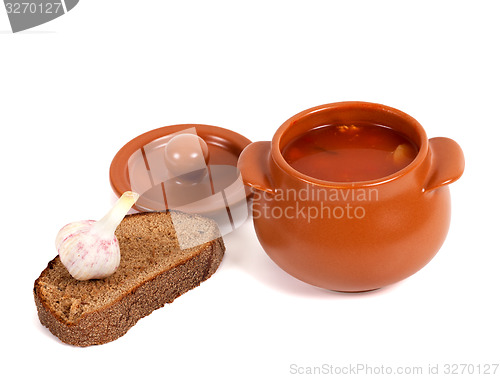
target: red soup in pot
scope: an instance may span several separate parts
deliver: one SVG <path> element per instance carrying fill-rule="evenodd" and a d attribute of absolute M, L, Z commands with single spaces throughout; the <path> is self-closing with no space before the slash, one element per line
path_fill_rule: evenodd
<path fill-rule="evenodd" d="M 404 135 L 387 127 L 370 124 L 357 124 L 355 125 L 326 125 L 311 130 L 295 138 L 283 148 L 282 154 L 287 163 L 296 170 L 308 176 L 325 181 L 342 182 L 369 181 L 390 175 L 400 170 L 406 166 L 416 157 L 418 150 L 415 144 Z"/>

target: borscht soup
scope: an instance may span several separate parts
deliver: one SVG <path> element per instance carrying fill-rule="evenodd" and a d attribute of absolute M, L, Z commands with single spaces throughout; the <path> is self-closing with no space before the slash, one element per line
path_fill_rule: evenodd
<path fill-rule="evenodd" d="M 369 181 L 388 176 L 400 170 L 409 164 L 416 156 L 418 152 L 417 146 L 403 134 L 384 126 L 369 124 L 357 124 L 355 125 L 326 125 L 311 130 L 291 140 L 282 150 L 282 154 L 287 163 L 296 170 L 308 176 L 325 181 L 342 182 Z"/>

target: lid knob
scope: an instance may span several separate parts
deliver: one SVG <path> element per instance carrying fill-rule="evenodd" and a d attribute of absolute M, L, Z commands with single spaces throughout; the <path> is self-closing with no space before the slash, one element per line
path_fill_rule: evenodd
<path fill-rule="evenodd" d="M 208 170 L 206 170 L 209 158 L 209 152 L 208 147 L 205 141 L 197 135 L 185 133 L 187 134 L 180 134 L 175 136 L 166 144 L 164 152 L 165 161 L 167 169 L 180 181 L 184 183 L 194 183 L 198 182 L 204 177 Z"/>

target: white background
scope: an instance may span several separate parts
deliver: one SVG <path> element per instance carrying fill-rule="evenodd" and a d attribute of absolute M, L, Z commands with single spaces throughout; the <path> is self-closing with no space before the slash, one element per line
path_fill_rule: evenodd
<path fill-rule="evenodd" d="M 56 20 L 23 33 L 11 34 L 6 14 L 0 6 L 0 102 L 2 201 L 1 341 L 8 351 L 2 353 L 0 372 L 16 368 L 16 375 L 28 374 L 40 377 L 69 376 L 244 377 L 275 377 L 304 376 L 292 367 L 363 364 L 373 367 L 424 367 L 439 365 L 442 374 L 447 363 L 479 364 L 500 364 L 499 183 L 500 11 L 497 1 L 251 1 L 168 1 L 82 0 L 70 13 Z M 100 218 L 115 200 L 108 181 L 108 167 L 115 153 L 132 138 L 151 129 L 176 123 L 205 123 L 229 128 L 253 140 L 270 140 L 275 130 L 289 117 L 312 106 L 344 100 L 374 101 L 401 109 L 418 119 L 430 137 L 445 136 L 455 139 L 463 148 L 467 162 L 464 176 L 451 186 L 453 214 L 447 241 L 430 264 L 415 275 L 398 284 L 371 293 L 350 295 L 328 292 L 297 281 L 277 268 L 259 246 L 251 221 L 225 239 L 227 252 L 219 271 L 199 287 L 142 320 L 123 337 L 102 347 L 76 348 L 63 344 L 39 323 L 32 295 L 33 282 L 55 253 L 54 238 L 59 228 L 69 221 Z"/>

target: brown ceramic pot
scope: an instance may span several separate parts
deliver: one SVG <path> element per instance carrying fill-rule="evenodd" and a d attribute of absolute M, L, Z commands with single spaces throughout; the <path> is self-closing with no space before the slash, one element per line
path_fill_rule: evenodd
<path fill-rule="evenodd" d="M 443 137 L 428 139 L 423 128 L 415 119 L 396 109 L 377 104 L 361 102 L 341 102 L 316 107 L 302 112 L 287 120 L 276 132 L 271 142 L 255 142 L 246 147 L 239 158 L 238 165 L 245 183 L 254 189 L 253 215 L 256 233 L 263 248 L 275 263 L 291 275 L 310 284 L 335 291 L 354 292 L 373 290 L 399 281 L 417 272 L 431 260 L 444 242 L 450 223 L 450 193 L 447 185 L 457 180 L 464 171 L 464 159 L 462 150 L 454 140 Z M 318 126 L 333 124 L 355 124 L 360 122 L 387 126 L 404 134 L 415 143 L 419 151 L 415 159 L 407 166 L 394 174 L 371 181 L 338 183 L 319 180 L 305 175 L 292 168 L 282 156 L 283 149 L 292 139 Z"/>

